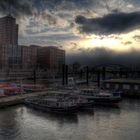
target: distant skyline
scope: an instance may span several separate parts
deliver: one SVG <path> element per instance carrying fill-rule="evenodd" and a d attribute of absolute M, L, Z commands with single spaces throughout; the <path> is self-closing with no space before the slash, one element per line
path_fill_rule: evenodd
<path fill-rule="evenodd" d="M 0 0 L 0 17 L 4 16 L 10 13 L 15 16 L 19 25 L 19 44 L 26 45 L 34 44 L 44 46 L 52 45 L 61 46 L 67 51 L 67 56 L 68 62 L 79 61 L 84 64 L 88 63 L 92 65 L 98 63 L 110 63 L 135 64 L 139 64 L 140 56 L 140 0 L 21 0 L 23 1 L 15 0 Z"/>

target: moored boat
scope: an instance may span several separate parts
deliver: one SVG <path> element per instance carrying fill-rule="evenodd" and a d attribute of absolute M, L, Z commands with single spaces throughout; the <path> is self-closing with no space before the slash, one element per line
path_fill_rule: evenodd
<path fill-rule="evenodd" d="M 29 93 L 36 92 L 45 91 L 46 89 L 47 88 L 43 85 L 39 85 L 29 84 L 17 84 L 16 86 L 21 88 L 24 93 Z"/>
<path fill-rule="evenodd" d="M 103 92 L 93 89 L 84 89 L 80 91 L 79 96 L 87 99 L 90 101 L 94 101 L 95 104 L 105 104 L 103 105 L 115 104 L 119 103 L 121 100 L 121 93 L 119 92 L 111 92 L 101 91 Z"/>
<path fill-rule="evenodd" d="M 85 108 L 89 107 L 94 106 L 94 101 L 93 100 L 89 100 L 85 98 L 78 96 L 71 96 L 70 99 L 71 97 L 73 101 L 74 99 L 79 107 L 80 108 Z"/>
<path fill-rule="evenodd" d="M 79 106 L 78 107 L 76 102 L 73 101 L 75 100 L 67 100 L 67 101 L 62 98 L 53 98 L 55 97 L 51 98 L 45 97 L 43 98 L 35 98 L 27 99 L 25 100 L 25 104 L 36 109 L 38 109 L 44 111 L 58 113 L 75 113 L 77 110 Z"/>
<path fill-rule="evenodd" d="M 0 84 L 0 96 L 7 96 L 16 95 L 20 95 L 21 93 L 21 89 L 18 87 L 14 86 L 11 84 Z"/>

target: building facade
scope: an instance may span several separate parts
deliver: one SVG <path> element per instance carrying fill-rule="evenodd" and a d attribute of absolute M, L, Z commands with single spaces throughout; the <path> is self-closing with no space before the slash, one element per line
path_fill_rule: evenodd
<path fill-rule="evenodd" d="M 58 72 L 61 73 L 62 71 L 62 67 L 65 63 L 65 51 L 60 49 L 57 50 L 57 54 L 58 68 Z"/>
<path fill-rule="evenodd" d="M 0 48 L 0 69 L 5 70 L 16 69 L 20 69 L 21 67 L 21 48 L 20 48 L 16 45 L 1 45 Z"/>
<path fill-rule="evenodd" d="M 7 16 L 0 18 L 0 45 L 10 45 L 8 44 L 13 45 L 17 45 L 18 43 L 18 24 L 16 24 L 16 19 L 10 15 L 7 15 Z"/>
<path fill-rule="evenodd" d="M 18 24 L 16 24 L 16 19 L 10 15 L 7 15 L 7 16 L 0 18 L 0 69 L 3 70 L 17 69 L 21 68 L 21 50 L 18 46 Z"/>
<path fill-rule="evenodd" d="M 32 70 L 36 68 L 37 68 L 37 50 L 39 46 L 32 45 L 30 46 L 24 46 L 22 45 L 18 47 L 22 48 L 21 49 L 21 53 L 22 65 L 22 69 L 25 70 Z"/>
<path fill-rule="evenodd" d="M 109 80 L 104 80 L 102 84 L 102 86 L 104 89 L 118 91 L 122 91 L 124 95 L 135 96 L 139 96 L 140 98 L 140 80 L 138 79 L 111 79 Z"/>
<path fill-rule="evenodd" d="M 61 72 L 62 70 L 62 65 L 65 64 L 65 51 L 57 48 L 58 47 L 50 46 L 48 47 L 40 47 L 38 50 L 38 64 L 41 69 L 45 69 L 55 72 Z"/>
<path fill-rule="evenodd" d="M 31 72 L 36 69 L 39 68 L 44 72 L 47 70 L 58 73 L 61 72 L 62 72 L 62 65 L 65 64 L 65 51 L 54 46 L 44 47 L 42 47 L 35 45 L 26 46 L 22 45 L 18 45 L 18 24 L 16 24 L 16 19 L 10 15 L 7 15 L 7 16 L 0 18 L 0 70 L 1 72 L 5 72 L 6 74 L 6 78 L 8 74 L 9 76 L 11 72 L 13 76 L 14 74 L 18 77 L 20 77 L 17 72 L 21 72 L 23 76 L 24 71 L 25 72 Z"/>

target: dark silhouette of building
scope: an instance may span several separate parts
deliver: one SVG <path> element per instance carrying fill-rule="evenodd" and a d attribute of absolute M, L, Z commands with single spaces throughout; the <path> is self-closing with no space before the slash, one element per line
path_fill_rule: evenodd
<path fill-rule="evenodd" d="M 16 19 L 10 15 L 7 15 L 7 16 L 0 18 L 0 45 L 10 45 L 8 44 L 13 45 L 17 45 L 18 43 L 18 24 L 16 24 Z"/>

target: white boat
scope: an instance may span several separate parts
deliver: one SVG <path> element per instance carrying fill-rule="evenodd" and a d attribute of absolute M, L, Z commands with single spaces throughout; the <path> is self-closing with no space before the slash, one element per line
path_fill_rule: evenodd
<path fill-rule="evenodd" d="M 68 97 L 67 96 L 67 100 L 72 100 L 78 104 L 76 105 L 80 108 L 85 108 L 91 106 L 95 105 L 94 104 L 94 101 L 93 100 L 89 100 L 78 95 L 79 96 L 73 95 Z"/>
<path fill-rule="evenodd" d="M 88 101 L 93 100 L 95 104 L 116 104 L 120 102 L 121 100 L 121 92 L 117 92 L 103 91 L 92 89 L 82 89 L 84 90 L 80 90 L 79 94 L 81 98 L 82 97 L 87 99 L 90 100 Z"/>

